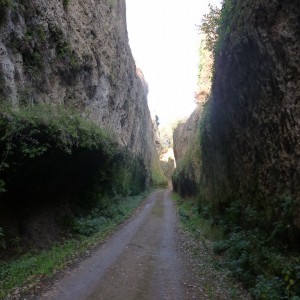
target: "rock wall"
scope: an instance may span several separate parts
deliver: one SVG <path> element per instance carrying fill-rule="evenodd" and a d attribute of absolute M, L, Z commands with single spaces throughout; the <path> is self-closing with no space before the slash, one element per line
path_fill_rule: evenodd
<path fill-rule="evenodd" d="M 153 138 L 153 127 L 147 103 L 147 89 L 141 73 L 137 77 L 135 64 L 129 46 L 126 25 L 125 0 L 71 0 L 67 1 L 57 0 L 48 1 L 42 0 L 13 0 L 12 6 L 1 4 L 0 53 L 0 93 L 2 100 L 11 102 L 15 105 L 40 102 L 53 103 L 76 108 L 105 128 L 115 133 L 120 143 L 136 154 L 143 156 L 146 165 L 149 169 L 155 149 Z"/>
<path fill-rule="evenodd" d="M 206 35 L 200 32 L 201 37 L 201 41 L 199 51 L 199 56 L 198 79 L 198 87 L 196 92 L 195 99 L 199 104 L 204 104 L 207 100 L 211 92 L 211 88 L 213 68 L 214 63 L 213 54 L 210 50 L 207 49 L 206 40 Z"/>
<path fill-rule="evenodd" d="M 288 234 L 294 234 L 300 230 L 300 88 L 300 18 L 300 7 L 298 1 L 261 1 L 240 0 L 231 2 L 232 8 L 228 26 L 229 30 L 222 43 L 220 54 L 216 57 L 214 82 L 205 124 L 202 145 L 202 161 L 201 198 L 204 202 L 210 201 L 214 206 L 215 211 L 220 213 L 236 199 L 243 201 L 245 209 L 249 204 L 262 214 L 264 226 L 271 231 L 282 221 L 288 229 Z"/>
<path fill-rule="evenodd" d="M 198 130 L 200 118 L 200 106 L 198 106 L 187 120 L 183 123 L 179 123 L 173 132 L 173 146 L 174 154 L 177 164 L 181 160 L 182 160 L 184 156 L 188 150 L 196 136 Z"/>
<path fill-rule="evenodd" d="M 199 105 L 192 114 L 186 122 L 178 125 L 174 130 L 173 135 L 173 146 L 174 154 L 176 162 L 176 169 L 174 174 L 172 178 L 174 190 L 183 196 L 196 196 L 197 194 L 198 186 L 200 182 L 200 141 L 199 143 L 200 134 L 199 130 L 200 122 L 201 106 Z"/>

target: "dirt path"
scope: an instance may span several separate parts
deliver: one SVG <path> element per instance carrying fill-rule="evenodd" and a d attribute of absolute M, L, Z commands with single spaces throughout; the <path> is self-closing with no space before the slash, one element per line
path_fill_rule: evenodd
<path fill-rule="evenodd" d="M 183 268 L 176 247 L 176 241 L 177 219 L 169 191 L 156 191 L 150 195 L 142 211 L 132 220 L 95 252 L 76 269 L 62 279 L 48 292 L 42 295 L 42 299 L 111 299 L 183 299 L 184 290 L 181 273 Z"/>
<path fill-rule="evenodd" d="M 127 224 L 89 257 L 57 283 L 53 287 L 50 291 L 44 293 L 39 299 L 56 299 L 71 300 L 87 299 L 94 300 L 98 299 L 109 300 L 114 299 L 131 300 L 186 299 L 210 299 L 203 289 L 194 283 L 197 279 L 193 273 L 189 260 L 185 255 L 180 238 L 178 222 L 173 202 L 170 198 L 170 190 L 161 190 L 151 194 L 147 200 L 146 204 L 139 214 Z"/>

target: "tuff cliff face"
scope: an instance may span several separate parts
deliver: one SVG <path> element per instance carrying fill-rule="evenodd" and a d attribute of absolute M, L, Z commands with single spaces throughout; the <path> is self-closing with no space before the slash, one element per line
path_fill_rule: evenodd
<path fill-rule="evenodd" d="M 181 160 L 182 160 L 196 136 L 198 130 L 200 118 L 200 106 L 198 106 L 187 120 L 183 123 L 178 124 L 176 128 L 174 129 L 173 134 L 173 146 L 174 154 L 177 164 Z"/>
<path fill-rule="evenodd" d="M 278 222 L 288 222 L 286 235 L 295 240 L 294 234 L 300 229 L 300 92 L 300 58 L 299 54 L 300 44 L 300 7 L 298 1 L 231 1 L 232 8 L 228 22 L 229 33 L 225 38 L 215 64 L 215 77 L 202 142 L 202 163 L 201 197 L 214 203 L 216 211 L 221 211 L 236 199 L 244 200 L 244 209 L 248 204 L 264 215 L 264 226 L 272 231 Z"/>
<path fill-rule="evenodd" d="M 199 105 L 186 122 L 178 125 L 175 129 L 173 133 L 173 144 L 174 154 L 176 162 L 176 170 L 173 176 L 173 186 L 174 190 L 184 196 L 195 196 L 197 192 L 200 179 L 200 150 L 199 148 L 200 144 L 199 140 L 200 136 L 199 128 L 200 122 L 201 107 Z"/>
<path fill-rule="evenodd" d="M 125 0 L 115 0 L 87 1 L 79 0 L 63 1 L 59 0 L 47 1 L 39 1 L 35 0 L 25 1 L 13 1 L 12 6 L 1 7 L 0 50 L 0 66 L 1 98 L 16 105 L 26 102 L 32 103 L 41 102 L 60 104 L 76 108 L 105 128 L 114 132 L 120 143 L 136 154 L 141 154 L 144 158 L 145 164 L 149 169 L 155 151 L 152 122 L 147 104 L 147 91 L 144 80 L 137 77 L 135 64 L 128 43 L 125 9 Z"/>
<path fill-rule="evenodd" d="M 56 240 L 60 240 L 65 233 L 73 228 L 65 228 L 59 221 L 66 216 L 71 219 L 87 214 L 96 207 L 101 212 L 119 199 L 142 192 L 150 184 L 161 184 L 165 179 L 159 164 L 154 137 L 154 130 L 147 102 L 148 86 L 141 71 L 137 70 L 129 47 L 126 26 L 125 0 L 51 0 L 13 0 L 0 2 L 0 176 L 0 257 L 5 254 L 1 245 L 11 245 L 11 240 L 18 239 L 24 247 L 44 247 Z"/>

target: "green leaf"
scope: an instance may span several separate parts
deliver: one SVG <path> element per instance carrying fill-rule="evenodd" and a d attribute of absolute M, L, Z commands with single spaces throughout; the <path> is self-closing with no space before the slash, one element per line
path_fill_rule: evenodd
<path fill-rule="evenodd" d="M 285 281 L 288 281 L 289 280 L 289 276 L 287 274 L 285 277 Z"/>

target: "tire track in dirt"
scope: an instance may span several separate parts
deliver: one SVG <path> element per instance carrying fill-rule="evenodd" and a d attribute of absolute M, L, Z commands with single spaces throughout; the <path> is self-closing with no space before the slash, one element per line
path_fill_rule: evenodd
<path fill-rule="evenodd" d="M 52 289 L 41 296 L 42 299 L 62 299 L 67 300 L 98 299 L 183 299 L 183 290 L 179 274 L 181 270 L 179 258 L 177 254 L 175 237 L 177 222 L 175 210 L 169 196 L 171 191 L 154 191 L 148 198 L 146 204 L 141 212 L 82 263 L 54 285 Z"/>
<path fill-rule="evenodd" d="M 207 293 L 194 272 L 195 266 L 187 253 L 182 247 L 185 237 L 180 228 L 174 203 L 170 198 L 171 190 L 161 190 L 153 192 L 147 199 L 146 203 L 139 213 L 111 237 L 85 260 L 54 284 L 52 288 L 35 299 L 54 300 L 157 300 L 165 299 L 170 300 L 176 299 L 180 300 L 195 299 L 230 299 L 226 295 L 215 298 L 208 297 Z M 218 286 L 217 278 L 213 281 L 211 276 L 207 276 L 212 285 Z M 206 277 L 205 270 L 202 274 Z"/>

